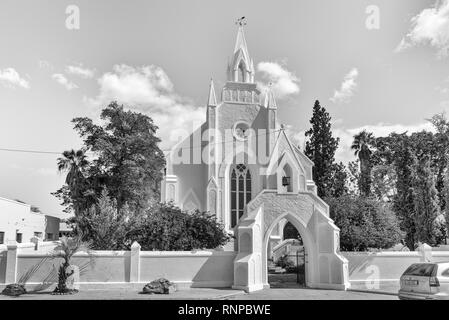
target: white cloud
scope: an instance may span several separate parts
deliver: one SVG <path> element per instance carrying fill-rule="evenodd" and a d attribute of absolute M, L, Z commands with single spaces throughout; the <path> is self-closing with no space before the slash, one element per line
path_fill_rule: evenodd
<path fill-rule="evenodd" d="M 355 91 L 356 90 L 358 85 L 356 82 L 359 73 L 357 68 L 352 68 L 348 74 L 346 74 L 339 90 L 335 90 L 333 97 L 330 98 L 331 101 L 335 103 L 348 103 L 353 95 L 354 95 Z"/>
<path fill-rule="evenodd" d="M 257 71 L 262 72 L 262 78 L 267 81 L 272 83 L 272 89 L 277 97 L 282 99 L 290 95 L 296 94 L 300 92 L 300 88 L 299 85 L 300 79 L 293 74 L 293 73 L 289 71 L 283 66 L 278 63 L 274 62 L 260 62 L 257 66 Z M 266 89 L 267 85 L 258 81 L 258 86 L 262 91 Z"/>
<path fill-rule="evenodd" d="M 62 85 L 68 90 L 72 90 L 78 88 L 78 86 L 74 83 L 70 81 L 62 74 L 53 74 L 52 77 L 55 81 Z"/>
<path fill-rule="evenodd" d="M 157 134 L 162 140 L 161 147 L 166 148 L 178 141 L 179 136 L 185 136 L 189 134 L 205 120 L 205 108 L 197 107 L 185 98 L 181 97 L 175 93 L 173 84 L 163 69 L 157 66 L 152 65 L 139 67 L 134 67 L 123 64 L 113 66 L 113 70 L 102 75 L 98 80 L 99 88 L 99 92 L 97 96 L 93 98 L 86 98 L 85 101 L 90 105 L 96 108 L 103 108 L 111 102 L 115 100 L 129 108 L 146 114 L 151 117 L 159 128 Z M 205 99 L 207 95 L 207 83 L 205 86 Z"/>
<path fill-rule="evenodd" d="M 449 52 L 449 0 L 437 0 L 433 7 L 425 9 L 411 19 L 411 27 L 408 34 L 401 40 L 400 44 L 396 47 L 395 52 L 400 52 L 410 47 L 422 44 L 428 44 L 436 49 L 437 49 L 437 56 L 442 57 L 447 56 Z"/>
<path fill-rule="evenodd" d="M 95 71 L 95 70 L 83 67 L 82 65 L 68 65 L 67 67 L 66 65 L 65 72 L 68 74 L 76 75 L 86 79 L 93 78 Z"/>
<path fill-rule="evenodd" d="M 29 81 L 28 81 L 21 77 L 17 71 L 13 68 L 7 68 L 3 70 L 0 69 L 0 82 L 3 86 L 11 88 L 17 87 L 21 87 L 26 89 L 30 89 Z"/>

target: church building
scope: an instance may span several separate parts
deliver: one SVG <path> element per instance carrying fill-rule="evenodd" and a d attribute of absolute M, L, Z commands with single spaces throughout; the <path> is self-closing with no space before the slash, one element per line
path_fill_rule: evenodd
<path fill-rule="evenodd" d="M 234 265 L 234 286 L 249 291 L 257 290 L 267 286 L 267 260 L 273 247 L 282 240 L 282 231 L 288 220 L 298 229 L 307 252 L 306 271 L 306 281 L 308 286 L 314 287 L 346 289 L 349 285 L 346 259 L 339 254 L 339 230 L 329 217 L 329 209 L 326 203 L 316 195 L 317 189 L 312 177 L 313 162 L 296 146 L 292 143 L 278 120 L 276 99 L 271 89 L 261 92 L 256 84 L 254 64 L 249 52 L 244 33 L 244 25 L 239 23 L 235 46 L 227 66 L 227 81 L 217 96 L 212 79 L 210 83 L 207 104 L 206 121 L 188 137 L 178 143 L 166 156 L 167 162 L 161 188 L 161 197 L 163 202 L 171 201 L 182 209 L 188 211 L 196 209 L 214 214 L 235 237 L 235 245 L 224 248 L 238 252 Z"/>

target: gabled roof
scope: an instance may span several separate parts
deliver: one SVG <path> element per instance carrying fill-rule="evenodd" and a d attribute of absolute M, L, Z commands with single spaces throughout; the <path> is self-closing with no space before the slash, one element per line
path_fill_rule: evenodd
<path fill-rule="evenodd" d="M 284 129 L 281 129 L 279 133 L 274 146 L 271 152 L 268 168 L 269 168 L 273 165 L 272 163 L 273 161 L 277 161 L 279 159 L 274 159 L 274 154 L 275 154 L 274 150 L 279 147 L 279 146 L 281 139 L 285 138 L 290 149 L 291 153 L 297 162 L 298 166 L 303 170 L 305 170 L 299 158 L 300 154 L 298 154 L 299 150 L 295 148 L 286 134 Z M 313 165 L 313 163 L 308 158 L 304 156 L 309 162 L 309 164 Z"/>

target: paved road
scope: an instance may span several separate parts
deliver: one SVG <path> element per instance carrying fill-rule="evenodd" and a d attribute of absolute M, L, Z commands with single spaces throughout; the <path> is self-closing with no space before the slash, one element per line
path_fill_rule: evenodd
<path fill-rule="evenodd" d="M 237 300 L 338 300 L 397 300 L 396 296 L 382 294 L 358 292 L 329 290 L 321 290 L 302 288 L 296 288 L 268 289 L 248 294 L 238 290 L 224 289 L 203 289 L 198 288 L 192 289 L 181 290 L 169 295 L 153 295 L 139 294 L 137 290 L 122 289 L 96 290 L 83 290 L 76 294 L 72 295 L 52 295 L 48 292 L 26 294 L 19 297 L 11 297 L 0 295 L 0 300 L 8 300 L 12 299 L 23 300 L 147 300 L 166 299 L 199 300 L 214 299 Z"/>
<path fill-rule="evenodd" d="M 142 294 L 137 290 L 113 288 L 115 289 L 86 289 L 71 295 L 52 295 L 50 291 L 46 292 L 30 293 L 17 297 L 12 297 L 0 295 L 0 300 L 66 300 L 197 300 L 218 299 L 222 299 L 231 295 L 246 294 L 242 291 L 229 289 L 217 289 L 201 288 L 183 289 L 168 295 L 162 294 Z"/>
<path fill-rule="evenodd" d="M 322 290 L 302 288 L 284 288 L 280 289 L 273 288 L 247 294 L 228 297 L 227 300 L 398 300 L 397 296 L 384 294 L 371 293 L 348 291 L 326 290 Z"/>

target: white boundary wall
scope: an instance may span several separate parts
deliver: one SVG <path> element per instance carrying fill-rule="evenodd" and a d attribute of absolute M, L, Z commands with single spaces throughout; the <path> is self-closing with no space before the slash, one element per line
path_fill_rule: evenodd
<path fill-rule="evenodd" d="M 416 251 L 406 252 L 395 252 L 391 251 L 377 252 L 341 252 L 344 257 L 349 261 L 349 276 L 351 284 L 367 284 L 367 287 L 374 286 L 379 283 L 385 282 L 398 283 L 403 272 L 413 263 L 428 262 L 449 261 L 449 251 L 441 251 L 433 250 L 430 246 L 423 244 Z"/>
<path fill-rule="evenodd" d="M 93 251 L 89 253 L 81 252 L 76 254 L 73 258 L 72 263 L 81 267 L 80 287 L 108 287 L 113 286 L 124 287 L 135 286 L 139 289 L 144 284 L 161 277 L 177 283 L 179 287 L 232 287 L 234 280 L 233 267 L 237 253 L 233 251 L 220 251 L 216 250 L 196 251 L 141 251 L 138 244 L 134 243 L 130 251 Z M 352 285 L 364 285 L 368 288 L 375 289 L 377 284 L 385 282 L 398 283 L 400 277 L 407 267 L 413 263 L 432 261 L 449 261 L 449 251 L 432 250 L 428 245 L 422 245 L 418 251 L 408 252 L 340 252 L 349 262 L 349 278 Z M 43 263 L 38 270 L 31 275 L 27 282 L 27 287 L 33 288 L 47 281 L 49 286 L 54 285 L 57 279 L 56 272 L 62 261 L 59 257 L 52 259 L 50 254 L 57 242 L 38 242 L 37 244 L 31 243 L 0 245 L 0 288 L 7 284 L 16 282 L 28 271 L 40 263 Z"/>
<path fill-rule="evenodd" d="M 127 287 L 132 286 L 143 287 L 144 284 L 161 277 L 166 278 L 182 287 L 231 287 L 233 283 L 233 266 L 236 253 L 232 251 L 207 250 L 203 251 L 140 251 L 140 245 L 134 242 L 131 251 L 104 251 L 78 252 L 72 259 L 72 263 L 79 266 L 81 270 L 80 281 L 81 288 L 86 287 L 99 287 L 110 286 Z M 17 282 L 21 277 L 34 267 L 41 265 L 27 280 L 27 287 L 34 288 L 45 282 L 47 287 L 54 285 L 57 280 L 57 271 L 62 262 L 62 258 L 52 258 L 50 248 L 46 243 L 45 248 L 40 247 L 36 248 L 34 243 L 27 244 L 12 244 L 0 246 L 0 285 Z"/>

